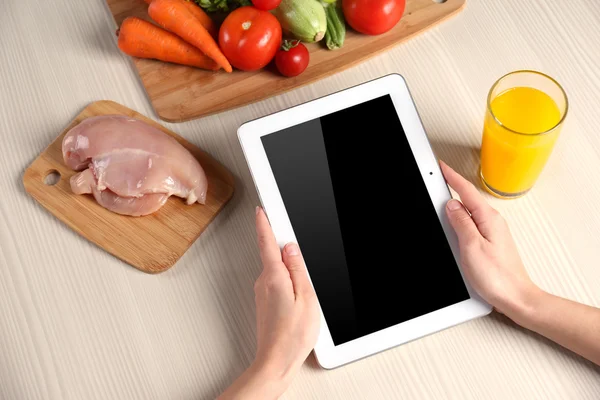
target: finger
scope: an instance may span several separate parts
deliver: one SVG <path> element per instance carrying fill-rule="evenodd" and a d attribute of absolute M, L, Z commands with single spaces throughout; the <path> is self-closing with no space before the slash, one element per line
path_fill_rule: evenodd
<path fill-rule="evenodd" d="M 297 244 L 293 243 L 289 243 L 284 247 L 283 256 L 283 260 L 289 272 L 296 296 L 306 296 L 314 293 L 314 290 L 309 279 L 304 262 Z"/>
<path fill-rule="evenodd" d="M 274 268 L 281 265 L 282 261 L 281 252 L 277 243 L 266 215 L 261 207 L 256 207 L 256 228 L 260 255 L 264 269 Z"/>
<path fill-rule="evenodd" d="M 442 161 L 440 161 L 441 169 L 444 176 L 449 185 L 457 192 L 460 197 L 462 202 L 471 214 L 473 220 L 478 227 L 484 224 L 495 214 L 495 210 L 490 206 L 487 203 L 472 183 L 467 180 Z"/>
<path fill-rule="evenodd" d="M 477 239 L 481 235 L 475 223 L 468 212 L 460 201 L 453 199 L 447 202 L 446 209 L 447 215 L 451 225 L 457 234 L 460 245 L 465 245 Z"/>

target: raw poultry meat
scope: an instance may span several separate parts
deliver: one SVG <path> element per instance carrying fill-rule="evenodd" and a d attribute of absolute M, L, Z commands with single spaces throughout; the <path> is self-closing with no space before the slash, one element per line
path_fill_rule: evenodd
<path fill-rule="evenodd" d="M 198 161 L 181 145 L 173 138 L 142 121 L 129 117 L 117 115 L 109 115 L 88 118 L 70 130 L 63 139 L 62 148 L 64 162 L 71 168 L 77 171 L 82 171 L 71 178 L 71 189 L 76 194 L 92 194 L 100 205 L 116 213 L 135 216 L 151 214 L 161 208 L 171 195 L 185 198 L 187 204 L 199 203 L 204 204 L 208 185 L 205 173 Z"/>
<path fill-rule="evenodd" d="M 72 177 L 71 182 L 71 189 L 76 194 L 83 194 L 92 193 L 98 203 L 109 210 L 121 214 L 135 216 L 141 216 L 150 214 L 161 208 L 165 203 L 169 196 L 162 193 L 152 193 L 146 194 L 140 197 L 120 197 L 109 189 L 101 190 L 98 189 L 96 179 L 91 169 L 89 168 Z"/>

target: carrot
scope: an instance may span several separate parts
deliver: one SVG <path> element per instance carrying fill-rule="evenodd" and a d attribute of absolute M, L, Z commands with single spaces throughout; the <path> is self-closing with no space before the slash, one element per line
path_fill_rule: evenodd
<path fill-rule="evenodd" d="M 228 72 L 232 72 L 232 67 L 213 38 L 209 33 L 180 0 L 153 0 L 148 9 L 148 13 L 152 19 L 164 28 L 174 33 L 189 43 L 195 46 L 204 52 L 207 56 L 211 58 L 224 69 Z"/>
<path fill-rule="evenodd" d="M 218 33 L 216 24 L 213 21 L 200 7 L 188 0 L 180 0 L 181 3 L 185 4 L 185 6 L 200 22 L 213 38 L 216 38 Z M 143 0 L 148 4 L 152 3 L 153 0 Z"/>
<path fill-rule="evenodd" d="M 123 22 L 120 28 L 117 32 L 118 38 L 118 46 L 120 50 L 129 55 L 141 58 L 148 58 L 206 69 L 213 70 L 217 70 L 221 68 L 210 58 L 201 51 L 174 34 L 143 20 L 136 17 L 128 17 Z"/>

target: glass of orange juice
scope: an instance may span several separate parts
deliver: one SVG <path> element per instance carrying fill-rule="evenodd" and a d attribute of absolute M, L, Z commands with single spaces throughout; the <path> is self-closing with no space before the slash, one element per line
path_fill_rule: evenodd
<path fill-rule="evenodd" d="M 523 70 L 512 72 L 500 78 L 491 88 L 488 97 L 483 133 L 480 176 L 483 187 L 492 194 L 501 198 L 517 198 L 527 193 L 533 186 L 544 167 L 553 149 L 568 111 L 568 100 L 565 92 L 559 83 L 552 78 L 540 72 Z"/>

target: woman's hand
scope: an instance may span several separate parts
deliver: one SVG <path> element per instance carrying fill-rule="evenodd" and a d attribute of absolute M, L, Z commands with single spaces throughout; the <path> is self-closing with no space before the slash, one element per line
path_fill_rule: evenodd
<path fill-rule="evenodd" d="M 469 182 L 443 162 L 440 162 L 442 171 L 447 182 L 460 196 L 462 203 L 457 200 L 449 200 L 446 210 L 451 224 L 458 236 L 459 241 L 461 262 L 466 278 L 479 295 L 500 312 L 513 319 L 517 318 L 529 308 L 534 298 L 540 291 L 528 276 L 506 222 L 498 212 L 487 204 L 476 188 Z"/>
<path fill-rule="evenodd" d="M 319 331 L 320 314 L 316 295 L 308 276 L 298 245 L 291 243 L 285 246 L 283 252 L 279 249 L 265 213 L 260 207 L 256 209 L 256 226 L 261 259 L 263 264 L 263 270 L 254 287 L 257 319 L 257 354 L 253 364 L 220 398 L 225 399 L 270 399 L 277 398 L 286 390 L 294 376 L 314 347 Z"/>
<path fill-rule="evenodd" d="M 254 287 L 256 297 L 257 319 L 257 351 L 256 362 L 268 369 L 279 378 L 288 381 L 294 376 L 314 347 L 318 336 L 320 317 L 317 299 L 297 244 L 290 243 L 285 246 L 283 252 L 278 247 L 269 223 L 263 210 L 258 207 L 257 211 L 256 224 L 260 253 L 263 265 L 263 270 Z"/>
<path fill-rule="evenodd" d="M 442 171 L 449 185 L 460 195 L 462 203 L 456 200 L 449 200 L 446 209 L 450 221 L 459 238 L 461 262 L 466 278 L 477 292 L 491 305 L 521 326 L 534 331 L 600 365 L 600 342 L 597 337 L 600 330 L 600 309 L 561 298 L 545 292 L 537 287 L 530 279 L 519 256 L 516 246 L 506 223 L 499 213 L 487 204 L 474 186 L 442 162 Z"/>

